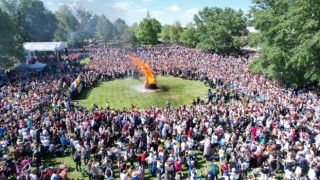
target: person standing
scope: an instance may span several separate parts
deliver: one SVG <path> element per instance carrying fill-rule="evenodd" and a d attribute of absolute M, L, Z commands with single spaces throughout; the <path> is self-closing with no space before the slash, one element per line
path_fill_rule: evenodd
<path fill-rule="evenodd" d="M 169 100 L 169 98 L 166 103 L 166 107 L 168 112 L 170 111 L 170 108 L 171 104 Z"/>
<path fill-rule="evenodd" d="M 76 152 L 73 157 L 74 161 L 76 165 L 76 169 L 77 171 L 81 171 L 81 156 L 79 152 Z"/>

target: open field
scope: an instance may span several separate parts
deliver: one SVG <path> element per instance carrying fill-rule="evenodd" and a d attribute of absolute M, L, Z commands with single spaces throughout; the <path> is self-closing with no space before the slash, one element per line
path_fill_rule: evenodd
<path fill-rule="evenodd" d="M 90 89 L 88 88 L 83 91 L 78 99 L 82 105 L 90 109 L 94 103 L 99 105 L 99 107 L 105 107 L 106 103 L 109 102 L 111 108 L 121 108 L 125 107 L 129 108 L 133 103 L 136 108 L 145 108 L 151 106 L 149 105 L 164 107 L 166 103 L 167 99 L 169 99 L 172 106 L 180 105 L 184 103 L 189 105 L 198 95 L 202 100 L 207 92 L 207 87 L 203 85 L 203 83 L 199 81 L 194 81 L 171 77 L 157 77 L 159 91 L 150 93 L 151 92 L 140 92 L 144 89 L 143 84 L 144 80 L 142 76 L 140 79 L 129 78 L 117 80 L 115 80 L 108 82 L 99 82 L 98 86 L 94 88 Z"/>

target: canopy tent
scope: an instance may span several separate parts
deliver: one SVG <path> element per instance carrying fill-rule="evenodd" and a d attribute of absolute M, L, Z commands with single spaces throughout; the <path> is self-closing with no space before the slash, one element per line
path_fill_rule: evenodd
<path fill-rule="evenodd" d="M 27 42 L 23 44 L 25 50 L 32 51 L 51 51 L 62 50 L 66 48 L 68 48 L 68 46 L 66 42 Z"/>
<path fill-rule="evenodd" d="M 15 66 L 15 70 L 21 70 L 19 71 L 30 70 L 43 70 L 44 67 L 45 69 L 46 64 L 42 63 L 41 63 L 37 61 L 35 64 L 29 64 L 23 63 L 19 64 L 16 68 Z"/>

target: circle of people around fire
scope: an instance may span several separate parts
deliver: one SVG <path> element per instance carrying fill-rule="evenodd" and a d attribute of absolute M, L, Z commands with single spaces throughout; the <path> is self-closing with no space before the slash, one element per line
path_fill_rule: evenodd
<path fill-rule="evenodd" d="M 93 88 L 101 81 L 132 77 L 139 72 L 129 59 L 133 52 L 122 48 L 92 48 L 84 55 L 90 57 L 90 62 L 83 66 L 75 63 L 66 66 L 47 69 L 42 72 L 16 72 L 1 78 L 0 107 L 0 135 L 1 139 L 0 154 L 0 178 L 5 179 L 12 177 L 19 180 L 68 179 L 68 163 L 51 164 L 47 161 L 58 157 L 71 156 L 74 162 L 79 175 L 94 180 L 102 179 L 141 180 L 147 177 L 154 179 L 210 179 L 277 179 L 280 173 L 284 179 L 320 179 L 320 98 L 320 89 L 318 85 L 309 85 L 299 89 L 286 87 L 279 83 L 262 75 L 249 72 L 247 67 L 255 53 L 247 52 L 240 56 L 219 55 L 180 46 L 157 46 L 148 48 L 139 48 L 135 55 L 143 55 L 143 60 L 153 71 L 156 76 L 172 76 L 203 82 L 208 88 L 207 96 L 198 98 L 175 107 L 170 106 L 170 100 L 164 100 L 164 107 L 153 107 L 142 109 L 134 108 L 114 109 L 111 102 L 102 107 L 95 105 L 90 109 L 82 107 L 80 103 L 71 101 L 67 89 L 80 74 L 84 88 Z M 85 54 L 78 52 L 78 57 Z"/>

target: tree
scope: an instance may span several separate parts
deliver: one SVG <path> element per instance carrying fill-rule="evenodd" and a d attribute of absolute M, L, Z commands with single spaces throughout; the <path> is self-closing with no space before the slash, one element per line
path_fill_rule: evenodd
<path fill-rule="evenodd" d="M 161 27 L 161 33 L 159 35 L 161 39 L 162 37 L 162 40 L 166 42 L 170 41 L 170 30 L 171 26 L 169 25 L 165 25 Z"/>
<path fill-rule="evenodd" d="M 125 31 L 120 38 L 120 40 L 122 44 L 122 45 L 131 47 L 135 47 L 138 43 L 138 41 L 135 35 L 133 27 L 128 27 Z"/>
<path fill-rule="evenodd" d="M 0 20 L 1 18 L 0 25 L 0 67 L 2 67 L 6 69 L 9 68 L 13 67 L 17 62 L 18 58 L 22 58 L 22 43 L 20 43 L 18 35 L 13 21 L 7 13 L 0 8 Z"/>
<path fill-rule="evenodd" d="M 94 14 L 88 23 L 88 37 L 86 38 L 92 39 L 96 37 L 96 29 L 99 18 L 99 16 L 95 14 Z"/>
<path fill-rule="evenodd" d="M 76 39 L 76 33 L 80 25 L 79 24 L 77 17 L 75 16 L 73 11 L 66 5 L 63 5 L 59 7 L 59 11 L 57 11 L 55 15 L 58 20 L 58 27 L 55 32 L 55 40 L 62 41 L 67 41 L 70 43 L 75 44 L 77 40 Z"/>
<path fill-rule="evenodd" d="M 57 21 L 53 13 L 45 8 L 42 1 L 38 0 L 1 0 L 1 6 L 14 20 L 16 28 L 22 29 L 19 31 L 22 41 L 26 42 L 35 41 L 35 42 L 42 41 L 52 41 L 57 25 Z"/>
<path fill-rule="evenodd" d="M 197 44 L 198 42 L 196 27 L 195 29 L 194 24 L 189 23 L 186 28 L 182 31 L 180 37 L 180 41 L 185 45 L 189 47 L 190 47 L 194 48 Z"/>
<path fill-rule="evenodd" d="M 319 22 L 320 16 L 320 2 L 315 0 L 283 0 L 279 1 L 261 0 L 255 0 L 251 12 L 254 19 L 253 23 L 260 34 L 256 36 L 254 40 L 250 40 L 259 45 L 261 49 L 259 57 L 251 64 L 250 68 L 255 71 L 262 72 L 289 85 L 303 85 L 308 82 L 316 80 L 319 82 L 320 78 L 320 45 L 319 41 L 320 33 L 320 26 Z"/>
<path fill-rule="evenodd" d="M 235 10 L 231 8 L 225 8 L 225 9 L 214 7 L 210 8 L 206 6 L 204 9 L 194 16 L 194 18 L 197 34 L 199 41 L 197 48 L 208 50 L 212 50 L 218 52 L 230 53 L 235 54 L 240 53 L 240 49 L 242 45 L 241 36 L 246 35 L 246 20 L 242 11 L 240 10 Z"/>
<path fill-rule="evenodd" d="M 80 7 L 75 9 L 75 17 L 76 17 L 78 21 L 78 24 L 77 31 L 73 33 L 79 38 L 82 44 L 83 44 L 85 40 L 89 38 L 92 33 L 90 31 L 93 29 L 89 26 L 91 25 L 90 22 L 92 17 L 92 13 Z"/>
<path fill-rule="evenodd" d="M 53 13 L 47 10 L 44 6 L 42 1 L 36 0 L 20 0 L 18 6 L 18 13 L 21 19 L 21 26 L 23 30 L 24 33 L 23 33 L 22 37 L 25 42 L 31 42 L 36 41 L 34 42 L 45 41 L 52 41 L 57 25 L 57 21 Z"/>
<path fill-rule="evenodd" d="M 178 43 L 180 39 L 180 35 L 181 35 L 183 28 L 182 30 L 181 23 L 179 21 L 175 21 L 175 23 L 171 26 L 170 27 L 170 41 L 173 43 Z"/>
<path fill-rule="evenodd" d="M 144 18 L 143 21 L 140 22 L 138 26 L 137 35 L 136 33 L 137 38 L 140 42 L 141 43 L 145 45 L 153 45 L 158 43 L 158 35 L 161 31 L 161 24 L 154 18 L 149 18 L 151 19 Z"/>
<path fill-rule="evenodd" d="M 101 15 L 103 16 L 100 16 L 98 21 L 97 24 L 96 31 L 97 29 L 97 39 L 101 42 L 106 44 L 113 40 L 114 40 L 115 29 L 113 25 L 110 21 L 110 20 L 105 17 L 105 15 Z"/>
<path fill-rule="evenodd" d="M 115 37 L 116 35 L 119 39 L 129 27 L 123 19 L 119 18 L 115 20 L 113 24 L 115 29 Z"/>

